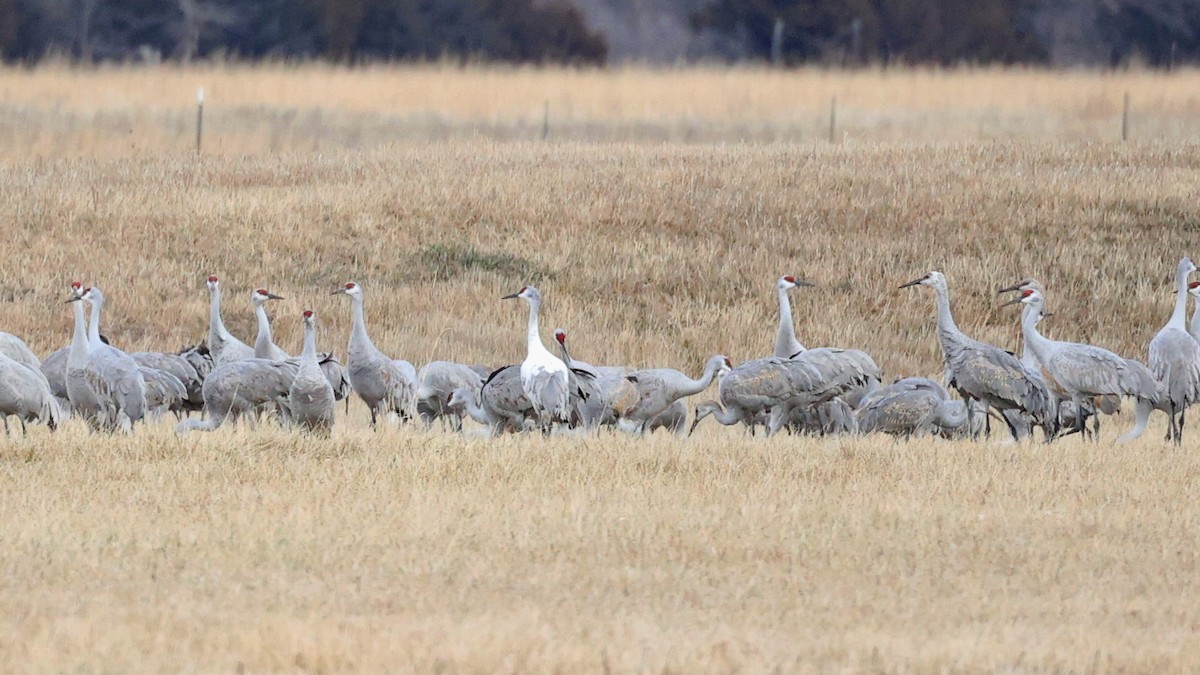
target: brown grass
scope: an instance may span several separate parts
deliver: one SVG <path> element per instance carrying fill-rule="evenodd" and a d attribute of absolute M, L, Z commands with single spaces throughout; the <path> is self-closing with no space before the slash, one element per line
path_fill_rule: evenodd
<path fill-rule="evenodd" d="M 78 426 L 0 445 L 0 669 L 7 671 L 314 670 L 521 672 L 1195 671 L 1199 666 L 1195 531 L 1200 525 L 1196 453 L 1164 446 L 1158 419 L 1144 441 L 1119 448 L 1110 442 L 1130 421 L 1109 419 L 1104 442 L 1022 446 L 877 439 L 754 439 L 706 425 L 695 438 L 481 438 L 393 429 L 372 436 L 358 403 L 331 441 L 304 440 L 270 427 L 175 438 L 165 422 L 127 438 L 89 438 Z M 265 284 L 289 299 L 273 307 L 278 341 L 295 350 L 301 309 L 317 309 L 323 345 L 344 353 L 349 308 L 327 292 L 349 278 L 364 283 L 371 334 L 384 351 L 420 363 L 436 357 L 497 365 L 521 359 L 524 307 L 497 299 L 534 278 L 548 299 L 542 328 L 567 327 L 578 357 L 596 363 L 667 365 L 693 372 L 714 352 L 738 361 L 767 353 L 774 341 L 774 279 L 789 272 L 821 284 L 793 295 L 802 342 L 867 349 L 890 376 L 939 373 L 930 296 L 894 287 L 935 267 L 948 274 L 960 325 L 979 338 L 1016 349 L 1016 311 L 998 309 L 993 289 L 1030 273 L 1046 283 L 1055 315 L 1043 325 L 1052 336 L 1094 342 L 1138 358 L 1169 313 L 1173 264 L 1200 242 L 1200 157 L 1192 144 L 1015 143 L 686 145 L 496 142 L 476 140 L 396 143 L 370 152 L 203 158 L 145 150 L 123 159 L 38 159 L 12 154 L 0 167 L 0 221 L 6 225 L 0 328 L 25 336 L 41 354 L 67 343 L 71 312 L 60 302 L 71 278 L 102 286 L 111 302 L 103 330 L 126 349 L 175 348 L 206 334 L 205 274 L 223 275 L 226 323 L 243 338 L 253 333 L 246 293 Z M 621 77 L 616 75 L 549 73 L 550 78 Z M 42 87 L 75 75 L 51 71 Z"/>

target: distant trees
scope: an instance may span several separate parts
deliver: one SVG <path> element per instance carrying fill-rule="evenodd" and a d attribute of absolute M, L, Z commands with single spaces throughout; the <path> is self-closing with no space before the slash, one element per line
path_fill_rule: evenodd
<path fill-rule="evenodd" d="M 324 57 L 340 60 L 460 57 L 522 62 L 603 63 L 608 52 L 604 37 L 588 29 L 576 7 L 565 0 L 536 1 L 532 0 L 0 0 L 0 57 L 33 60 L 52 53 L 80 60 L 148 58 L 174 58 L 182 61 L 219 54 L 249 58 L 270 57 Z"/>

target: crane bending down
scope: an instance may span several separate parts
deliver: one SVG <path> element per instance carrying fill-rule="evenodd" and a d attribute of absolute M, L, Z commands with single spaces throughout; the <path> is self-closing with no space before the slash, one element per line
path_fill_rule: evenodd
<path fill-rule="evenodd" d="M 433 361 L 422 366 L 418 372 L 417 378 L 416 401 L 417 411 L 428 430 L 435 419 L 449 420 L 454 430 L 461 430 L 464 407 L 458 406 L 452 411 L 449 402 L 455 390 L 462 388 L 477 392 L 482 386 L 483 376 L 470 367 L 462 364 L 448 361 Z"/>
<path fill-rule="evenodd" d="M 547 350 L 541 340 L 538 325 L 538 315 L 542 297 L 536 287 L 526 286 L 517 292 L 503 297 L 502 299 L 525 299 L 529 305 L 529 317 L 527 323 L 527 355 L 521 366 L 521 377 L 523 390 L 533 407 L 543 434 L 549 434 L 555 423 L 569 424 L 571 413 L 570 369 L 564 361 Z"/>
<path fill-rule="evenodd" d="M 700 378 L 694 379 L 675 369 L 663 368 L 635 371 L 626 378 L 635 385 L 637 392 L 637 401 L 622 414 L 618 424 L 626 430 L 642 435 L 647 431 L 652 420 L 668 410 L 677 400 L 700 393 L 707 389 L 718 372 L 723 369 L 732 368 L 731 362 L 723 355 L 716 355 L 709 358 Z"/>
<path fill-rule="evenodd" d="M 932 271 L 922 277 L 903 284 L 900 288 L 924 285 L 934 289 L 936 295 L 938 340 L 943 354 L 944 374 L 947 386 L 955 389 L 969 406 L 974 399 L 1001 412 L 1008 410 L 1023 410 L 1047 431 L 1047 439 L 1052 438 L 1054 409 L 1050 394 L 1039 376 L 1023 365 L 1015 356 L 997 347 L 972 339 L 961 332 L 955 323 L 951 311 L 947 280 L 941 272 Z M 1021 436 L 1011 420 L 1004 417 L 1014 440 L 1020 440 Z"/>
<path fill-rule="evenodd" d="M 242 416 L 265 407 L 282 408 L 286 406 L 291 385 L 296 376 L 297 366 L 294 361 L 274 361 L 251 358 L 226 363 L 214 368 L 205 379 L 203 390 L 207 420 L 185 419 L 177 425 L 176 432 L 181 435 L 193 430 L 200 431 L 213 431 L 228 421 L 234 422 Z"/>
<path fill-rule="evenodd" d="M 351 299 L 353 320 L 347 353 L 347 369 L 351 386 L 367 406 L 371 415 L 371 427 L 375 428 L 379 417 L 395 411 L 404 422 L 415 417 L 416 370 L 408 361 L 391 359 L 377 349 L 367 334 L 363 309 L 363 291 L 361 286 L 354 282 L 347 282 L 344 286 L 331 294 L 345 294 Z"/>
<path fill-rule="evenodd" d="M 1200 343 L 1188 333 L 1186 319 L 1189 275 L 1197 269 L 1189 257 L 1184 257 L 1178 264 L 1176 272 L 1176 297 L 1173 312 L 1167 324 L 1155 336 L 1149 344 L 1149 367 L 1161 386 L 1169 417 L 1168 436 L 1177 445 L 1181 444 L 1186 410 L 1200 396 Z"/>
<path fill-rule="evenodd" d="M 798 287 L 814 287 L 815 285 L 806 281 L 799 280 L 790 275 L 785 275 L 777 281 L 777 292 L 779 313 L 777 334 L 774 352 L 774 356 L 784 358 L 792 357 L 805 350 L 804 346 L 797 340 L 788 291 Z"/>
<path fill-rule="evenodd" d="M 333 389 L 320 367 L 316 350 L 315 317 L 311 310 L 305 310 L 303 314 L 304 340 L 297 372 L 289 388 L 288 405 L 292 422 L 305 431 L 328 436 L 334 424 L 334 407 L 335 401 Z"/>
<path fill-rule="evenodd" d="M 137 362 L 124 352 L 102 341 L 98 332 L 105 298 L 99 288 L 92 287 L 84 290 L 76 299 L 91 303 L 91 320 L 88 329 L 88 363 L 86 371 L 90 376 L 92 386 L 105 410 L 106 427 L 111 430 L 118 428 L 128 432 L 132 429 L 132 424 L 142 420 L 146 413 L 146 385 Z"/>
<path fill-rule="evenodd" d="M 1131 368 L 1127 360 L 1107 350 L 1092 345 L 1050 340 L 1040 334 L 1036 326 L 1044 310 L 1044 298 L 1040 292 L 1031 288 L 1022 291 L 1020 296 L 1005 304 L 1023 304 L 1022 331 L 1024 339 L 1048 376 L 1047 383 L 1057 395 L 1073 402 L 1077 411 L 1074 429 L 1070 433 L 1083 433 L 1086 429 L 1082 412 L 1087 401 L 1098 396 L 1126 396 L 1148 400 L 1154 400 L 1156 384 L 1147 370 Z"/>
<path fill-rule="evenodd" d="M 210 319 L 208 339 L 208 346 L 215 367 L 230 362 L 254 357 L 256 350 L 235 337 L 228 331 L 223 323 L 220 312 L 220 288 L 218 276 L 210 275 L 207 280 L 207 284 L 210 294 Z"/>
<path fill-rule="evenodd" d="M 968 412 L 966 403 L 952 399 L 942 386 L 926 378 L 909 377 L 878 389 L 863 399 L 860 407 L 855 413 L 859 434 L 885 433 L 906 438 L 932 432 L 944 434 L 959 432 L 967 422 Z"/>

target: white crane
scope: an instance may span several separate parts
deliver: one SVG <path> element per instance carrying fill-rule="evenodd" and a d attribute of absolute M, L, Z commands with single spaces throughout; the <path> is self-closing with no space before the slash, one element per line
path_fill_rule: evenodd
<path fill-rule="evenodd" d="M 84 290 L 78 299 L 91 304 L 91 319 L 88 329 L 88 360 L 87 371 L 95 375 L 90 382 L 105 409 L 106 426 L 110 429 L 120 428 L 127 432 L 132 429 L 132 425 L 142 419 L 146 412 L 146 386 L 138 364 L 126 353 L 106 343 L 100 338 L 99 327 L 104 301 L 104 297 L 99 288 L 93 287 Z"/>
<path fill-rule="evenodd" d="M 774 352 L 775 357 L 789 358 L 805 351 L 805 347 L 799 342 L 796 336 L 788 290 L 799 287 L 814 287 L 815 285 L 806 281 L 799 280 L 790 275 L 786 275 L 777 280 L 777 290 L 779 314 L 778 328 Z"/>
<path fill-rule="evenodd" d="M 223 323 L 220 312 L 220 289 L 219 280 L 216 275 L 210 275 L 207 280 L 207 285 L 210 292 L 210 319 L 208 341 L 208 348 L 215 366 L 230 362 L 254 357 L 255 349 L 235 337 L 228 331 Z"/>
<path fill-rule="evenodd" d="M 471 367 L 461 364 L 448 361 L 433 361 L 422 366 L 417 375 L 416 403 L 417 411 L 428 429 L 434 420 L 452 418 L 451 424 L 455 430 L 461 430 L 463 410 L 451 411 L 448 405 L 450 398 L 455 390 L 463 388 L 477 392 L 482 386 L 483 377 Z"/>
<path fill-rule="evenodd" d="M 298 366 L 294 361 L 278 361 L 250 358 L 225 363 L 214 368 L 206 378 L 203 386 L 206 420 L 185 419 L 177 425 L 176 432 L 181 435 L 191 431 L 214 431 L 227 421 L 234 422 L 248 413 L 255 413 L 264 408 L 286 409 L 291 386 L 295 378 Z"/>
<path fill-rule="evenodd" d="M 1092 345 L 1050 340 L 1041 335 L 1036 326 L 1044 311 L 1044 296 L 1037 290 L 1029 288 L 1007 304 L 1023 304 L 1022 331 L 1025 342 L 1033 352 L 1047 376 L 1047 383 L 1056 394 L 1073 403 L 1076 410 L 1075 427 L 1071 433 L 1084 433 L 1086 429 L 1083 411 L 1092 398 L 1106 396 L 1125 396 L 1149 400 L 1154 400 L 1156 384 L 1148 371 L 1130 367 L 1127 360 L 1109 351 Z"/>
<path fill-rule="evenodd" d="M 0 416 L 3 416 L 6 435 L 9 431 L 8 416 L 16 416 L 20 422 L 23 434 L 26 429 L 26 423 L 36 421 L 46 424 L 53 432 L 64 417 L 63 412 L 42 373 L 38 370 L 11 358 L 6 353 L 0 352 Z"/>
<path fill-rule="evenodd" d="M 299 361 L 299 366 L 289 390 L 288 403 L 291 421 L 304 430 L 329 436 L 334 423 L 334 406 L 335 402 L 333 388 L 319 366 L 316 349 L 315 322 L 314 312 L 306 309 L 303 314 L 304 337 L 303 348 Z"/>
<path fill-rule="evenodd" d="M 621 415 L 618 423 L 624 430 L 643 435 L 647 430 L 652 420 L 669 409 L 676 401 L 702 392 L 708 388 L 721 368 L 732 368 L 731 362 L 723 355 L 716 355 L 708 359 L 701 377 L 694 380 L 678 370 L 667 368 L 648 369 L 635 371 L 627 377 L 635 385 L 637 392 L 637 401 Z"/>
<path fill-rule="evenodd" d="M 570 369 L 564 361 L 547 350 L 541 340 L 538 327 L 538 316 L 541 300 L 540 293 L 536 287 L 526 286 L 517 292 L 503 297 L 502 299 L 524 298 L 529 304 L 529 316 L 527 324 L 527 355 L 521 366 L 521 378 L 524 393 L 531 403 L 536 414 L 543 434 L 549 434 L 555 422 L 569 424 L 571 414 L 569 381 Z"/>
<path fill-rule="evenodd" d="M 1189 275 L 1197 269 L 1189 257 L 1184 257 L 1178 264 L 1176 272 L 1176 297 L 1174 309 L 1168 323 L 1158 332 L 1149 344 L 1149 366 L 1156 379 L 1161 383 L 1169 416 L 1168 435 L 1177 445 L 1181 443 L 1186 410 L 1200 396 L 1200 343 L 1188 333 L 1186 319 Z"/>
<path fill-rule="evenodd" d="M 363 309 L 363 291 L 361 286 L 354 282 L 349 282 L 332 294 L 345 294 L 351 299 L 353 322 L 347 353 L 347 368 L 351 385 L 370 410 L 372 429 L 376 426 L 378 416 L 396 412 L 404 420 L 411 419 L 415 414 L 416 371 L 408 361 L 390 359 L 376 348 L 367 334 Z"/>
<path fill-rule="evenodd" d="M 944 375 L 947 386 L 955 389 L 969 406 L 971 400 L 977 400 L 999 411 L 1015 409 L 1026 412 L 1047 430 L 1048 438 L 1052 436 L 1053 419 L 1056 415 L 1052 399 L 1040 377 L 1024 366 L 1015 356 L 997 347 L 970 338 L 959 330 L 952 317 L 947 280 L 941 272 L 932 271 L 922 277 L 903 284 L 900 288 L 923 285 L 934 289 L 936 295 L 938 339 L 943 353 Z M 1014 439 L 1020 440 L 1022 436 L 1012 422 L 1004 418 Z"/>

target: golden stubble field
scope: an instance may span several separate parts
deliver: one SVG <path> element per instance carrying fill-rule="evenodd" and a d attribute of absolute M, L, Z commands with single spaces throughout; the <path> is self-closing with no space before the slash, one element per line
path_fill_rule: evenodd
<path fill-rule="evenodd" d="M 41 427 L 0 447 L 0 668 L 6 671 L 820 672 L 1071 671 L 1189 672 L 1200 668 L 1196 543 L 1200 522 L 1195 441 L 1178 450 L 1162 443 L 1163 417 L 1138 444 L 1112 444 L 1129 419 L 1109 419 L 1103 441 L 1021 445 L 868 439 L 753 438 L 705 424 L 693 438 L 622 436 L 487 439 L 405 428 L 369 433 L 360 403 L 329 441 L 306 440 L 274 428 L 231 429 L 177 439 L 166 422 L 125 438 L 91 438 L 74 423 L 52 437 Z M 532 279 L 547 297 L 542 329 L 567 328 L 577 357 L 596 363 L 671 366 L 695 373 L 714 352 L 741 361 L 770 351 L 775 327 L 774 279 L 788 272 L 820 284 L 793 294 L 799 337 L 805 344 L 869 350 L 889 376 L 940 373 L 929 294 L 895 287 L 935 267 L 947 273 L 960 326 L 974 336 L 1016 349 L 1017 311 L 999 308 L 994 289 L 1029 274 L 1045 282 L 1054 314 L 1042 325 L 1052 337 L 1090 341 L 1138 358 L 1171 311 L 1171 274 L 1179 256 L 1200 250 L 1200 153 L 1193 141 L 1002 141 L 713 144 L 535 142 L 458 138 L 396 142 L 363 150 L 263 152 L 262 142 L 200 158 L 162 146 L 115 151 L 106 142 L 43 154 L 6 147 L 0 167 L 1 249 L 0 328 L 23 336 L 42 355 L 67 343 L 71 313 L 61 301 L 72 278 L 100 286 L 110 300 L 102 330 L 125 349 L 174 349 L 205 336 L 207 322 L 206 274 L 222 275 L 226 324 L 241 337 L 252 335 L 248 290 L 263 285 L 289 298 L 272 307 L 277 342 L 296 350 L 302 309 L 318 311 L 322 346 L 344 353 L 349 309 L 331 290 L 351 278 L 366 287 L 368 326 L 378 347 L 418 364 L 436 358 L 501 365 L 522 358 L 525 305 L 498 300 Z M 47 89 L 79 75 L 5 72 Z M 327 71 L 327 90 L 371 75 Z M 164 70 L 162 86 L 193 73 Z M 563 95 L 591 97 L 591 84 Z"/>

